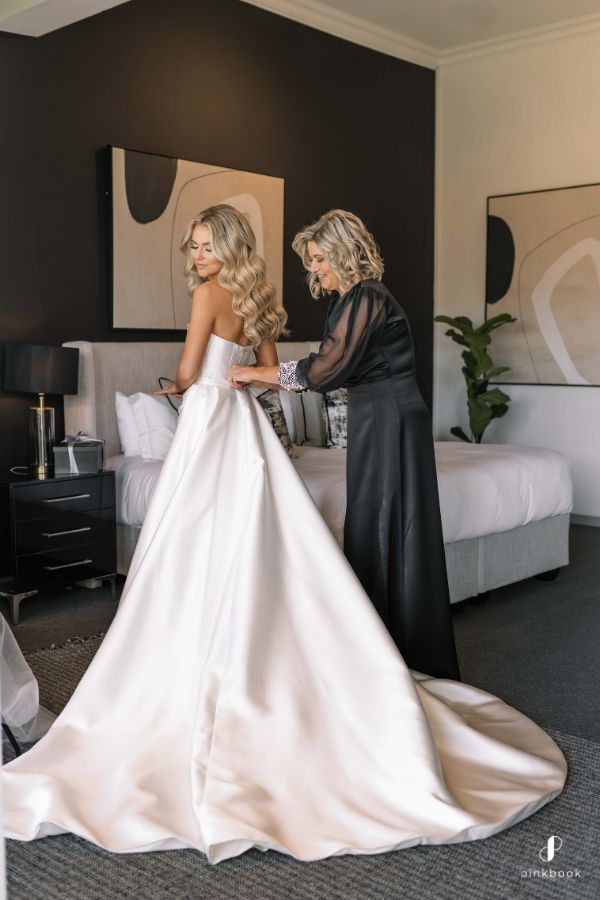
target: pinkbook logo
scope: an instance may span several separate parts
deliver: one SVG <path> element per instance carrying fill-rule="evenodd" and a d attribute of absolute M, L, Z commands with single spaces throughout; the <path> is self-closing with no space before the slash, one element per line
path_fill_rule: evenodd
<path fill-rule="evenodd" d="M 578 868 L 556 869 L 550 865 L 541 867 L 541 869 L 533 868 L 521 871 L 521 879 L 532 878 L 539 878 L 545 880 L 578 879 L 582 877 L 581 872 Z M 544 863 L 551 863 L 554 859 L 557 852 L 563 847 L 563 839 L 557 835 L 551 835 L 544 846 L 538 851 L 539 856 Z"/>
<path fill-rule="evenodd" d="M 550 862 L 554 859 L 555 853 L 561 849 L 563 841 L 558 835 L 551 835 L 548 840 L 546 846 L 539 850 L 540 858 L 545 862 Z"/>

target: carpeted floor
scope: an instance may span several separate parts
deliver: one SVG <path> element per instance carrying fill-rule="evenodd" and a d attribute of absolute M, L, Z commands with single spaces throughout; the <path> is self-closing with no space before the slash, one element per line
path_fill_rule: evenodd
<path fill-rule="evenodd" d="M 466 605 L 454 618 L 458 655 L 463 680 L 500 697 L 545 727 L 600 742 L 600 695 L 597 678 L 600 641 L 600 528 L 572 526 L 570 545 L 571 561 L 554 583 L 531 579 L 493 591 L 488 601 L 480 606 Z"/>
<path fill-rule="evenodd" d="M 200 854 L 193 851 L 112 855 L 70 835 L 28 843 L 8 842 L 9 900 L 133 898 L 143 900 L 163 898 L 277 900 L 281 898 L 371 900 L 486 900 L 490 898 L 600 898 L 596 843 L 600 827 L 600 710 L 595 678 L 600 626 L 600 529 L 573 528 L 572 564 L 555 583 L 530 580 L 495 592 L 484 606 L 466 606 L 454 617 L 463 679 L 497 694 L 548 728 L 567 756 L 570 772 L 564 794 L 528 820 L 491 839 L 448 847 L 421 847 L 381 856 L 345 857 L 304 865 L 279 854 L 253 852 L 211 868 Z M 106 629 L 115 611 L 108 591 L 75 590 L 65 597 L 37 598 L 15 631 L 39 680 L 42 703 L 59 712 L 99 646 L 101 637 L 81 638 Z M 551 879 L 522 873 L 549 870 L 538 854 L 552 833 L 564 841 L 554 863 L 554 870 L 581 874 Z M 59 642 L 58 649 L 35 650 Z"/>

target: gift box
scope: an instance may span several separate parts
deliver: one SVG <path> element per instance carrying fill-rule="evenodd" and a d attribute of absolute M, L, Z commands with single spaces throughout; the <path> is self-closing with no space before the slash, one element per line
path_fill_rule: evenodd
<path fill-rule="evenodd" d="M 77 436 L 67 435 L 62 443 L 53 447 L 54 463 L 54 475 L 95 474 L 103 469 L 104 455 L 104 443 L 102 439 L 92 438 L 80 432 Z"/>

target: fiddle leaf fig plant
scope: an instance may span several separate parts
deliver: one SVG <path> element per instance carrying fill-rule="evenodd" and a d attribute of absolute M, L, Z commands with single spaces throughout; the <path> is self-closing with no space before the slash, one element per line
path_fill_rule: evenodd
<path fill-rule="evenodd" d="M 452 326 L 444 333 L 461 346 L 466 348 L 461 354 L 463 361 L 462 373 L 465 379 L 467 391 L 467 404 L 471 436 L 469 437 L 459 425 L 450 429 L 452 434 L 465 442 L 480 443 L 484 433 L 493 418 L 498 418 L 507 414 L 510 397 L 499 388 L 489 386 L 490 379 L 496 377 L 509 370 L 509 366 L 495 366 L 488 351 L 493 331 L 504 324 L 518 321 L 512 315 L 505 313 L 486 320 L 482 325 L 475 328 L 471 319 L 465 316 L 452 317 L 441 315 L 435 317 L 435 321 Z"/>

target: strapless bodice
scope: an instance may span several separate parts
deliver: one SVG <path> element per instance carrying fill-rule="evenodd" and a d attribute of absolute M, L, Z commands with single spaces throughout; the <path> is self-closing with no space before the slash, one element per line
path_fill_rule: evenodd
<path fill-rule="evenodd" d="M 252 347 L 245 347 L 211 333 L 205 352 L 200 373 L 195 383 L 228 384 L 227 376 L 230 369 L 233 365 L 250 365 L 254 360 L 254 353 Z"/>

